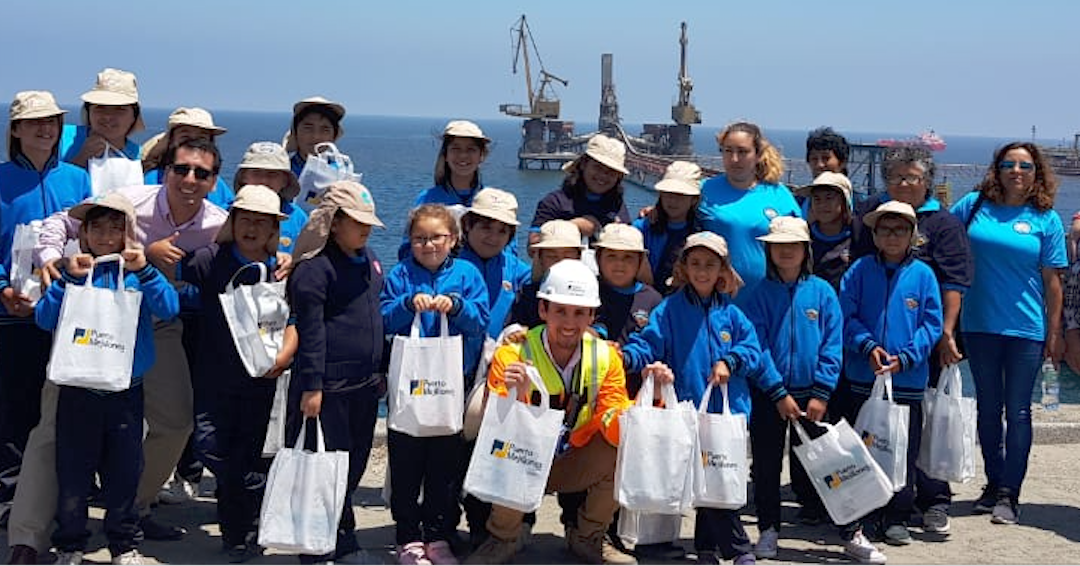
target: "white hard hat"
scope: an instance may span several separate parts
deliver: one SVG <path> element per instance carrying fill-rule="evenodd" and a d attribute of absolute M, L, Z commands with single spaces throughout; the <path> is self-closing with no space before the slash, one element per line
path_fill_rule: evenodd
<path fill-rule="evenodd" d="M 552 266 L 541 284 L 536 297 L 560 304 L 595 308 L 600 306 L 599 285 L 595 275 L 586 264 L 579 260 L 573 259 L 563 259 Z"/>

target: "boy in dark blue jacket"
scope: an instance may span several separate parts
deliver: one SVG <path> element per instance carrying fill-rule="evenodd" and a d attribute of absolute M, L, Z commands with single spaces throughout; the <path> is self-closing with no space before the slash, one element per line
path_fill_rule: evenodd
<path fill-rule="evenodd" d="M 788 394 L 812 422 L 822 421 L 842 367 L 843 321 L 836 293 L 826 281 L 811 273 L 811 235 L 806 220 L 781 215 L 771 221 L 769 234 L 757 238 L 766 244 L 767 275 L 746 307 L 746 315 L 753 323 L 763 351 L 763 370 L 782 382 Z M 775 558 L 781 521 L 780 478 L 785 440 L 789 427 L 786 419 L 774 409 L 774 402 L 754 389 L 751 394 L 753 405 L 749 427 L 752 440 L 754 485 L 760 537 L 754 551 L 758 558 Z M 799 443 L 794 431 L 790 436 L 789 462 L 792 485 L 802 505 L 800 518 L 824 517 L 825 511 L 793 449 Z"/>
<path fill-rule="evenodd" d="M 914 504 L 915 463 L 919 450 L 923 417 L 921 403 L 928 379 L 930 355 L 942 332 L 941 296 L 933 269 L 912 255 L 912 244 L 917 238 L 917 217 L 910 204 L 891 200 L 865 216 L 864 221 L 871 231 L 879 253 L 858 259 L 841 280 L 840 302 L 844 318 L 845 378 L 833 399 L 833 407 L 838 415 L 853 423 L 864 402 L 868 399 L 876 377 L 887 371 L 892 375 L 895 402 L 910 407 L 907 460 L 908 481 L 883 510 L 874 514 L 880 516 L 886 542 L 893 544 L 908 544 L 912 541 L 906 525 Z M 862 520 L 844 527 L 841 533 L 849 556 L 869 562 L 883 561 L 884 557 L 861 532 Z"/>
<path fill-rule="evenodd" d="M 68 215 L 82 221 L 79 231 L 82 253 L 71 258 L 59 279 L 50 286 L 35 309 L 36 323 L 49 332 L 57 328 L 66 285 L 84 284 L 96 257 L 118 253 L 124 258 L 124 275 L 111 265 L 94 271 L 94 287 L 115 288 L 117 276 L 123 276 L 125 288 L 142 291 L 130 388 L 122 391 L 111 392 L 61 385 L 56 415 L 56 470 L 59 483 L 59 494 L 53 542 L 58 551 L 58 563 L 78 564 L 90 536 L 87 526 L 87 498 L 95 472 L 99 475 L 106 504 L 105 529 L 110 552 L 115 564 L 137 564 L 141 558 L 137 549 L 142 538 L 135 501 L 143 460 L 143 375 L 154 362 L 154 346 L 151 315 L 161 319 L 172 319 L 179 313 L 179 299 L 175 289 L 156 268 L 149 264 L 135 237 L 135 211 L 129 200 L 117 192 L 90 199 L 70 210 Z"/>

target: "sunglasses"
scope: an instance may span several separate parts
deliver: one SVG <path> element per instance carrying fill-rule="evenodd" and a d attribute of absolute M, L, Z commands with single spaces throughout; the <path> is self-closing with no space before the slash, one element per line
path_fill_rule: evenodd
<path fill-rule="evenodd" d="M 1000 170 L 1011 170 L 1018 166 L 1023 171 L 1033 171 L 1035 168 L 1035 163 L 1028 161 L 1017 161 L 1008 160 L 1004 161 L 1001 161 L 998 166 Z"/>
<path fill-rule="evenodd" d="M 194 171 L 195 178 L 200 181 L 204 181 L 210 178 L 214 173 L 213 171 L 200 167 L 194 167 L 188 164 L 175 164 L 171 166 L 171 171 L 175 174 L 182 177 L 186 177 L 190 172 Z"/>

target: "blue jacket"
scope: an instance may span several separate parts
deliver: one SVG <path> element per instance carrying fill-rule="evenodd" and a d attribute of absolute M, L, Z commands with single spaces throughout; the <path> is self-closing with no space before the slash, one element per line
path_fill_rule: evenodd
<path fill-rule="evenodd" d="M 126 288 L 143 292 L 139 316 L 132 372 L 132 387 L 142 382 L 142 377 L 155 361 L 152 315 L 165 320 L 175 318 L 179 313 L 179 300 L 176 290 L 156 268 L 149 264 L 138 272 L 126 272 L 124 282 Z M 56 281 L 48 288 L 35 308 L 35 320 L 38 326 L 47 331 L 54 331 L 57 326 L 65 291 L 67 285 L 84 284 L 85 278 L 75 278 L 64 271 L 62 278 Z M 103 264 L 94 274 L 93 287 L 116 289 L 118 264 Z"/>
<path fill-rule="evenodd" d="M 763 371 L 772 374 L 770 381 L 780 380 L 787 392 L 797 399 L 812 397 L 828 401 L 836 385 L 843 362 L 843 322 L 839 301 L 833 289 L 825 280 L 810 274 L 790 284 L 768 276 L 759 286 L 758 290 L 745 307 L 745 313 L 753 323 L 763 351 Z"/>
<path fill-rule="evenodd" d="M 287 219 L 281 221 L 279 231 L 279 245 L 278 250 L 281 252 L 292 254 L 298 237 L 303 228 L 307 222 L 308 216 L 302 209 L 290 202 L 283 202 L 281 206 L 282 213 L 288 215 Z"/>
<path fill-rule="evenodd" d="M 750 382 L 776 400 L 783 398 L 780 380 L 768 381 L 771 376 L 761 371 L 761 349 L 752 324 L 727 296 L 716 294 L 704 301 L 688 285 L 670 295 L 652 311 L 647 326 L 640 332 L 633 334 L 622 349 L 626 372 L 641 372 L 644 366 L 654 361 L 661 361 L 671 367 L 675 375 L 674 387 L 679 400 L 699 403 L 705 391 L 714 363 L 724 360 L 732 372 L 728 387 L 731 411 L 747 415 L 751 413 Z M 722 408 L 722 395 L 713 394 L 709 403 L 708 412 L 720 412 Z"/>
<path fill-rule="evenodd" d="M 65 124 L 62 129 L 61 136 L 58 147 L 58 153 L 62 161 L 69 162 L 79 153 L 89 133 L 89 127 L 84 125 Z M 123 148 L 113 148 L 120 151 L 127 158 L 131 160 L 139 160 L 141 156 L 141 146 L 130 139 L 127 139 Z"/>
<path fill-rule="evenodd" d="M 16 225 L 44 219 L 52 214 L 72 207 L 91 195 L 90 180 L 86 171 L 71 164 L 58 161 L 55 157 L 50 159 L 43 171 L 37 171 L 32 164 L 22 156 L 17 156 L 15 160 L 0 165 L 0 262 L 0 289 L 9 286 L 8 276 L 11 263 L 11 248 Z M 7 314 L 0 308 L 0 313 Z"/>
<path fill-rule="evenodd" d="M 469 262 L 479 270 L 485 282 L 488 295 L 489 320 L 487 335 L 496 339 L 507 324 L 515 298 L 524 286 L 531 282 L 531 266 L 512 253 L 508 246 L 498 255 L 487 260 L 480 258 L 467 244 L 458 255 L 459 259 Z"/>
<path fill-rule="evenodd" d="M 236 195 L 232 188 L 226 183 L 221 175 L 218 175 L 215 186 L 205 198 L 209 201 L 228 211 L 235 199 Z M 144 182 L 148 185 L 159 185 L 164 184 L 164 168 L 160 167 L 144 173 Z"/>
<path fill-rule="evenodd" d="M 420 265 L 411 256 L 395 266 L 387 276 L 385 285 L 380 296 L 381 310 L 385 332 L 389 335 L 408 335 L 414 318 L 413 299 L 416 294 L 445 295 L 452 299 L 453 307 L 448 315 L 450 335 L 463 335 L 464 348 L 463 372 L 466 377 L 471 377 L 475 370 L 481 352 L 483 339 L 489 320 L 488 296 L 484 280 L 480 273 L 471 263 L 450 257 L 434 272 Z M 422 326 L 421 333 L 424 338 L 438 336 L 440 332 L 440 317 L 436 312 L 428 311 L 421 314 Z"/>
<path fill-rule="evenodd" d="M 670 222 L 664 231 L 656 231 L 646 218 L 639 218 L 634 220 L 632 225 L 643 235 L 645 247 L 648 251 L 648 259 L 653 277 L 653 287 L 664 295 L 670 290 L 667 285 L 667 279 L 672 276 L 673 268 L 688 236 L 697 231 L 696 221 L 684 222 L 674 228 Z"/>
<path fill-rule="evenodd" d="M 845 372 L 854 392 L 869 395 L 875 378 L 867 357 L 875 347 L 880 346 L 900 359 L 900 371 L 893 376 L 895 398 L 920 401 L 929 377 L 929 357 L 942 332 L 942 313 L 941 296 L 934 272 L 927 264 L 910 256 L 895 266 L 884 265 L 879 255 L 863 256 L 854 263 L 841 280 L 840 300 L 842 313 L 844 317 Z"/>

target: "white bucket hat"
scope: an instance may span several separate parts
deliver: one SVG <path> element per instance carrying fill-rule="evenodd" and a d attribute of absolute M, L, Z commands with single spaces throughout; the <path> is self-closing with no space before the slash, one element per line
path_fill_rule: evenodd
<path fill-rule="evenodd" d="M 237 191 L 235 200 L 230 207 L 229 215 L 219 230 L 215 241 L 220 244 L 234 242 L 234 233 L 233 228 L 235 212 L 241 210 L 275 216 L 279 222 L 289 217 L 281 213 L 281 201 L 277 193 L 265 185 L 245 185 Z M 276 254 L 278 248 L 279 234 L 279 226 L 275 228 L 274 236 L 268 239 L 266 251 L 272 256 Z"/>
<path fill-rule="evenodd" d="M 131 72 L 110 68 L 106 68 L 98 73 L 96 82 L 92 89 L 81 95 L 81 100 L 88 104 L 112 106 L 139 105 L 139 100 L 136 76 Z M 141 131 L 146 128 L 140 111 L 133 127 L 132 131 Z M 84 107 L 82 118 L 84 123 L 89 124 L 89 119 Z"/>
<path fill-rule="evenodd" d="M 663 178 L 653 186 L 657 191 L 694 196 L 700 196 L 701 190 L 702 169 L 697 164 L 685 161 L 674 161 L 666 168 Z"/>
<path fill-rule="evenodd" d="M 811 240 L 809 229 L 807 222 L 800 218 L 789 216 L 779 216 L 772 219 L 769 225 L 769 233 L 765 235 L 757 237 L 756 239 L 763 242 L 772 243 L 791 243 L 810 242 Z"/>
<path fill-rule="evenodd" d="M 496 188 L 484 188 L 475 195 L 472 206 L 468 209 L 469 213 L 493 219 L 508 225 L 519 226 L 516 216 L 518 205 L 516 198 L 513 194 Z"/>
<path fill-rule="evenodd" d="M 845 174 L 827 171 L 818 175 L 811 184 L 799 188 L 796 192 L 797 195 L 809 197 L 815 188 L 830 188 L 840 192 L 843 196 L 850 212 L 852 209 L 852 200 L 853 188 L 850 180 Z"/>
<path fill-rule="evenodd" d="M 607 167 L 623 174 L 628 174 L 625 164 L 626 147 L 622 142 L 602 134 L 596 134 L 588 141 L 584 155 L 589 157 Z M 563 170 L 569 173 L 580 164 L 581 156 L 563 166 Z"/>
<path fill-rule="evenodd" d="M 551 220 L 542 225 L 539 232 L 540 240 L 529 247 L 532 249 L 561 248 L 568 248 L 585 249 L 580 231 L 572 222 L 565 220 Z"/>
<path fill-rule="evenodd" d="M 58 106 L 52 94 L 47 91 L 22 91 L 17 93 L 9 108 L 9 119 L 7 137 L 7 149 L 9 160 L 15 157 L 12 150 L 14 141 L 11 131 L 12 123 L 16 121 L 44 118 L 55 116 L 61 116 L 67 112 Z"/>
<path fill-rule="evenodd" d="M 580 260 L 570 259 L 563 259 L 552 266 L 538 289 L 537 298 L 547 300 L 558 304 L 596 308 L 600 306 L 599 284 L 596 276 L 588 266 Z"/>
<path fill-rule="evenodd" d="M 685 242 L 682 253 L 685 256 L 692 248 L 699 247 L 705 248 L 715 253 L 723 259 L 727 265 L 727 270 L 732 277 L 734 289 L 729 294 L 734 296 L 740 288 L 744 286 L 744 281 L 731 264 L 730 259 L 728 245 L 724 238 L 712 232 L 706 231 L 702 231 L 688 236 Z"/>
<path fill-rule="evenodd" d="M 593 245 L 594 248 L 604 248 L 614 250 L 628 251 L 646 253 L 643 234 L 631 225 L 619 223 L 610 223 L 603 228 L 598 239 Z"/>
<path fill-rule="evenodd" d="M 475 138 L 491 142 L 490 138 L 486 137 L 478 125 L 470 121 L 464 120 L 455 120 L 448 123 L 445 127 L 443 133 L 443 137 L 452 137 Z"/>
<path fill-rule="evenodd" d="M 917 226 L 917 216 L 913 207 L 909 204 L 895 200 L 891 200 L 878 206 L 875 210 L 868 213 L 864 216 L 863 223 L 873 229 L 875 229 L 877 221 L 883 216 L 889 214 L 899 215 L 909 221 L 913 227 Z"/>
<path fill-rule="evenodd" d="M 289 184 L 278 194 L 283 202 L 290 202 L 299 194 L 300 188 L 297 177 L 292 170 L 288 154 L 282 145 L 272 142 L 264 141 L 253 143 L 247 148 L 239 165 L 234 179 L 233 186 L 239 186 L 243 171 L 247 169 L 255 169 L 271 171 L 280 171 L 288 174 Z"/>

